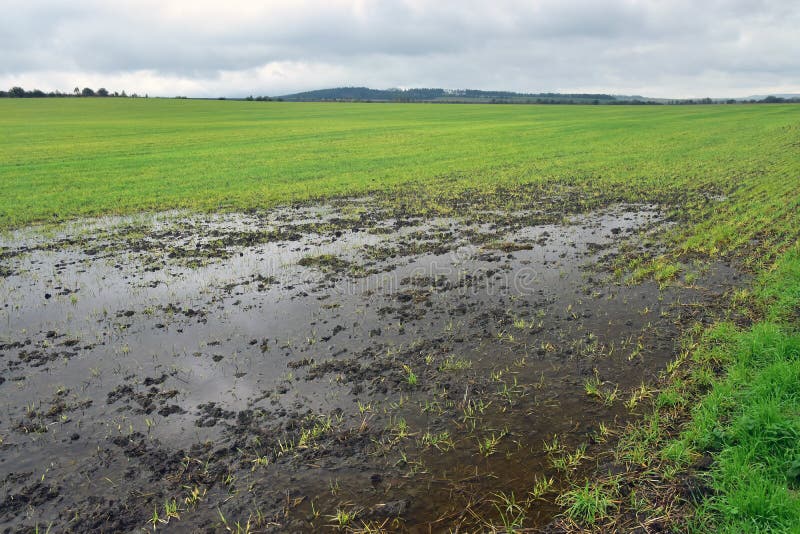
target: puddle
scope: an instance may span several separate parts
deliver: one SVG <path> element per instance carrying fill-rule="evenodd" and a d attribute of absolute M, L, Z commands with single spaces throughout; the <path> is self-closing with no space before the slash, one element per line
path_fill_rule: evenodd
<path fill-rule="evenodd" d="M 187 532 L 247 523 L 262 531 L 310 531 L 342 525 L 421 531 L 502 525 L 501 504 L 513 495 L 528 527 L 547 525 L 556 511 L 552 496 L 604 447 L 603 427 L 632 416 L 624 403 L 641 383 L 651 382 L 676 353 L 678 325 L 727 288 L 737 274 L 720 264 L 702 273 L 693 287 L 624 286 L 610 282 L 605 267 L 620 247 L 644 251 L 667 225 L 654 205 L 620 205 L 568 217 L 534 208 L 507 214 L 480 211 L 458 219 L 424 219 L 377 211 L 365 200 L 321 206 L 280 208 L 266 213 L 210 215 L 164 214 L 97 220 L 46 232 L 28 228 L 0 236 L 0 482 L 0 524 L 11 529 L 52 524 L 55 531 L 132 530 L 156 527 Z"/>

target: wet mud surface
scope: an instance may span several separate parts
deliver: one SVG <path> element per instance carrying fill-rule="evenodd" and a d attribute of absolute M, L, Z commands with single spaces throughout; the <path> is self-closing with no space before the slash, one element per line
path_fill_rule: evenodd
<path fill-rule="evenodd" d="M 88 221 L 45 232 L 28 228 L 0 237 L 0 531 L 29 531 L 35 527 L 74 532 L 164 530 L 175 532 L 237 530 L 286 532 L 365 527 L 414 531 L 479 530 L 508 523 L 511 512 L 526 527 L 547 526 L 559 509 L 551 502 L 558 489 L 575 480 L 607 445 L 605 429 L 636 415 L 628 402 L 642 383 L 651 383 L 677 352 L 680 326 L 712 312 L 714 303 L 739 277 L 724 264 L 698 266 L 690 284 L 619 284 L 609 273 L 618 253 L 649 254 L 670 224 L 656 206 L 612 204 L 590 212 L 551 202 L 515 211 L 470 211 L 451 218 L 426 218 L 382 208 L 363 198 L 316 206 L 287 207 L 261 213 L 214 215 L 166 214 Z"/>

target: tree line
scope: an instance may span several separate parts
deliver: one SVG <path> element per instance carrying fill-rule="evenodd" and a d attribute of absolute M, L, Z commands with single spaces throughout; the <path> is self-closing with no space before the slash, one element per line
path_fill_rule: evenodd
<path fill-rule="evenodd" d="M 124 90 L 120 92 L 116 91 L 112 92 L 103 87 L 96 90 L 88 87 L 81 88 L 76 86 L 72 92 L 65 92 L 57 91 L 45 92 L 39 89 L 27 90 L 21 87 L 16 86 L 6 91 L 0 90 L 0 98 L 48 98 L 71 97 L 105 97 L 128 98 L 139 98 L 140 95 L 133 93 L 128 95 Z M 149 97 L 145 93 L 144 98 Z"/>

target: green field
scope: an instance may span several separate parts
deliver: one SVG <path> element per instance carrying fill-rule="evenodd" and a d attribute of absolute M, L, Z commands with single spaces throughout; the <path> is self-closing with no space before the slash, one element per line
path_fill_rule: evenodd
<path fill-rule="evenodd" d="M 636 511 L 637 502 L 652 514 L 671 515 L 646 495 L 667 486 L 705 454 L 714 460 L 706 479 L 714 494 L 696 505 L 695 516 L 686 520 L 686 511 L 674 512 L 698 530 L 785 531 L 800 525 L 800 388 L 800 341 L 797 336 L 800 307 L 800 105 L 643 106 L 552 106 L 341 104 L 86 98 L 82 99 L 0 99 L 0 230 L 85 216 L 178 208 L 206 210 L 256 208 L 317 198 L 370 193 L 418 206 L 420 214 L 452 211 L 452 200 L 466 190 L 482 194 L 465 198 L 492 198 L 491 192 L 505 191 L 504 200 L 521 191 L 580 191 L 585 202 L 656 201 L 669 204 L 678 224 L 661 256 L 620 261 L 619 275 L 673 283 L 686 263 L 724 257 L 754 275 L 754 284 L 735 293 L 730 303 L 731 319 L 717 325 L 700 325 L 686 335 L 685 350 L 668 374 L 652 413 L 639 426 L 629 429 L 619 445 L 619 457 L 633 467 L 642 501 L 622 502 L 618 479 L 598 478 L 597 483 L 564 496 L 562 503 L 578 524 Z"/>
<path fill-rule="evenodd" d="M 11 99 L 0 101 L 0 228 L 98 214 L 181 207 L 205 209 L 254 207 L 307 198 L 360 193 L 414 182 L 429 186 L 446 183 L 449 188 L 535 181 L 558 181 L 604 188 L 622 188 L 633 193 L 670 189 L 707 190 L 726 194 L 738 187 L 769 187 L 774 194 L 786 195 L 797 190 L 800 107 L 792 106 L 622 107 L 275 103 L 141 99 Z"/>

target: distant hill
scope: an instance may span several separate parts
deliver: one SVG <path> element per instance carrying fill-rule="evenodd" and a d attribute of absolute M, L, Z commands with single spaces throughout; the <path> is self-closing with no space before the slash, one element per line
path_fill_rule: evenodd
<path fill-rule="evenodd" d="M 800 93 L 787 93 L 785 94 L 780 94 L 758 95 L 748 96 L 748 97 L 737 99 L 738 100 L 763 100 L 770 97 L 776 98 L 791 99 L 800 99 Z"/>
<path fill-rule="evenodd" d="M 712 98 L 674 99 L 646 97 L 638 95 L 623 95 L 580 93 L 523 93 L 508 91 L 489 91 L 469 89 L 451 90 L 438 88 L 386 89 L 374 89 L 366 87 L 337 87 L 290 94 L 275 98 L 261 97 L 257 99 L 303 102 L 417 102 L 440 103 L 485 103 L 508 104 L 593 104 L 616 105 L 674 105 L 754 103 L 760 104 L 783 103 L 800 103 L 800 94 L 784 94 L 738 98 Z"/>
<path fill-rule="evenodd" d="M 336 88 L 322 89 L 286 95 L 279 97 L 286 101 L 361 101 L 384 102 L 449 102 L 540 103 L 609 103 L 619 99 L 615 96 L 603 94 L 520 93 L 508 91 L 488 91 L 467 89 L 461 90 L 450 90 L 438 88 L 384 89 L 373 89 L 365 87 L 340 87 Z"/>

